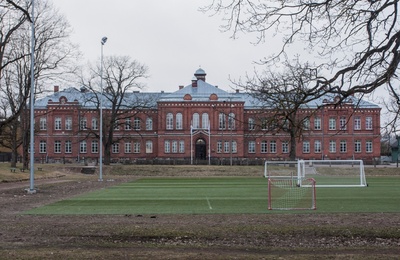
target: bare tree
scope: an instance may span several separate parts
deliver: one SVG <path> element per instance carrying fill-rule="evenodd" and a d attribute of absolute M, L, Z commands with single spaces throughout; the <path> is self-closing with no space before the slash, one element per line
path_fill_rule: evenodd
<path fill-rule="evenodd" d="M 44 90 L 44 86 L 55 78 L 74 73 L 75 65 L 74 61 L 78 54 L 74 45 L 69 41 L 70 27 L 65 18 L 57 12 L 53 6 L 47 1 L 39 1 L 36 7 L 35 22 L 35 65 L 34 69 L 35 81 L 35 93 L 31 93 L 30 42 L 31 32 L 30 23 L 23 23 L 14 33 L 7 43 L 8 49 L 5 53 L 8 57 L 20 57 L 7 64 L 3 69 L 3 76 L 0 82 L 3 86 L 0 90 L 0 99 L 5 101 L 3 103 L 9 104 L 8 115 L 7 114 L 8 122 L 3 124 L 3 128 L 6 128 L 8 133 L 12 130 L 17 131 L 14 126 L 18 125 L 19 132 L 16 136 L 8 135 L 8 139 L 3 138 L 3 143 L 8 142 L 14 154 L 12 164 L 15 165 L 16 153 L 18 147 L 23 144 L 23 161 L 25 166 L 27 166 L 28 160 L 29 134 L 30 123 L 28 109 L 28 101 L 31 94 L 36 96 L 41 94 Z"/>
<path fill-rule="evenodd" d="M 280 50 L 275 54 L 260 62 L 267 66 L 276 65 L 280 60 L 290 58 L 291 48 L 300 43 L 311 55 L 320 57 L 317 65 L 310 66 L 316 73 L 313 84 L 309 87 L 314 89 L 314 93 L 328 92 L 338 94 L 344 99 L 355 93 L 369 94 L 378 88 L 398 79 L 396 75 L 399 71 L 400 55 L 400 24 L 398 20 L 399 0 L 365 0 L 361 1 L 345 0 L 341 1 L 323 0 L 295 0 L 291 1 L 281 0 L 265 0 L 261 1 L 249 0 L 214 0 L 212 4 L 202 9 L 206 11 L 224 15 L 225 22 L 224 29 L 233 32 L 234 37 L 240 32 L 257 34 L 257 42 L 269 41 L 270 37 L 280 36 L 283 40 Z M 393 94 L 399 96 L 398 92 L 394 91 Z"/>
<path fill-rule="evenodd" d="M 100 98 L 104 98 L 102 102 L 104 107 L 103 120 L 103 135 L 104 157 L 104 162 L 106 165 L 110 164 L 111 154 L 111 148 L 113 143 L 117 142 L 122 138 L 127 138 L 124 136 L 115 137 L 114 133 L 121 125 L 125 124 L 125 119 L 133 116 L 138 113 L 142 113 L 143 109 L 151 108 L 154 103 L 150 96 L 146 95 L 141 95 L 137 92 L 144 87 L 140 80 L 147 78 L 148 67 L 127 56 L 111 56 L 105 58 L 103 74 L 104 89 L 103 96 L 100 90 L 100 75 L 101 69 L 99 64 L 95 67 L 91 69 L 91 76 L 88 78 L 82 78 L 83 85 L 88 87 L 94 94 L 87 102 L 91 102 L 96 104 L 99 111 Z M 88 132 L 99 138 L 97 131 Z"/>
<path fill-rule="evenodd" d="M 261 74 L 257 74 L 252 78 L 247 78 L 246 83 L 238 83 L 259 102 L 260 111 L 256 120 L 256 124 L 259 131 L 266 131 L 271 134 L 285 133 L 285 136 L 289 135 L 290 151 L 289 157 L 292 161 L 296 159 L 296 144 L 298 139 L 302 138 L 303 130 L 306 130 L 311 114 L 301 113 L 301 109 L 306 108 L 311 102 L 320 96 L 314 93 L 310 94 L 313 90 L 309 86 L 315 78 L 316 74 L 314 70 L 310 70 L 307 66 L 303 67 L 298 64 L 294 61 L 293 63 L 286 63 L 282 73 L 272 69 L 265 71 Z"/>

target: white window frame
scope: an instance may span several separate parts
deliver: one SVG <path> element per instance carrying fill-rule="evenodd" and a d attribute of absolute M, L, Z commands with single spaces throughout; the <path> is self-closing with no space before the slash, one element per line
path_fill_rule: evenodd
<path fill-rule="evenodd" d="M 65 153 L 72 153 L 72 141 L 68 140 L 66 141 L 65 142 Z"/>
<path fill-rule="evenodd" d="M 315 140 L 314 143 L 314 153 L 320 153 L 322 152 L 322 148 L 321 141 L 319 140 Z"/>
<path fill-rule="evenodd" d="M 54 153 L 61 153 L 61 141 L 59 140 L 55 140 L 54 143 Z"/>
<path fill-rule="evenodd" d="M 361 118 L 360 116 L 356 116 L 354 119 L 354 130 L 361 130 Z"/>
<path fill-rule="evenodd" d="M 87 153 L 87 144 L 86 140 L 84 140 L 80 142 L 80 153 Z"/>
<path fill-rule="evenodd" d="M 42 140 L 41 140 L 39 144 L 39 153 L 47 153 L 47 145 L 46 141 Z"/>
<path fill-rule="evenodd" d="M 47 130 L 47 118 L 45 117 L 41 117 L 40 120 L 40 130 Z"/>
<path fill-rule="evenodd" d="M 146 143 L 146 152 L 147 154 L 152 153 L 153 153 L 153 142 L 151 140 L 147 140 Z"/>
<path fill-rule="evenodd" d="M 330 117 L 329 120 L 329 130 L 336 130 L 336 118 L 332 117 Z"/>
<path fill-rule="evenodd" d="M 164 153 L 170 154 L 169 153 L 171 152 L 171 147 L 170 142 L 171 141 L 167 140 L 165 141 L 164 142 Z"/>
<path fill-rule="evenodd" d="M 347 141 L 345 140 L 341 140 L 340 143 L 340 147 L 339 149 L 340 153 L 346 153 L 347 151 Z"/>
<path fill-rule="evenodd" d="M 72 117 L 66 117 L 65 120 L 65 130 L 72 130 Z"/>
<path fill-rule="evenodd" d="M 322 122 L 321 117 L 315 117 L 314 120 L 314 130 L 322 130 Z"/>
<path fill-rule="evenodd" d="M 372 130 L 373 128 L 373 118 L 370 116 L 368 116 L 364 119 L 366 120 L 365 122 L 365 126 L 366 130 Z"/>
<path fill-rule="evenodd" d="M 194 113 L 192 119 L 192 125 L 193 129 L 197 129 L 200 128 L 200 115 L 198 113 Z"/>
<path fill-rule="evenodd" d="M 166 129 L 169 130 L 173 130 L 173 114 L 171 113 L 167 113 L 166 118 Z"/>
<path fill-rule="evenodd" d="M 96 117 L 93 117 L 91 121 L 93 122 L 91 122 L 92 126 L 92 130 L 98 130 L 98 125 L 99 127 L 98 120 Z"/>
<path fill-rule="evenodd" d="M 366 147 L 366 153 L 372 153 L 373 151 L 373 142 L 369 140 L 367 140 L 365 145 Z"/>
<path fill-rule="evenodd" d="M 262 140 L 264 141 L 261 141 L 260 152 L 263 153 L 268 153 L 268 142 L 266 140 Z"/>
<path fill-rule="evenodd" d="M 120 143 L 113 143 L 112 146 L 112 153 L 114 154 L 118 154 L 119 152 L 119 147 L 120 149 L 119 144 Z"/>
<path fill-rule="evenodd" d="M 208 129 L 209 127 L 209 117 L 208 113 L 203 113 L 202 116 L 202 128 L 204 129 Z"/>
<path fill-rule="evenodd" d="M 289 142 L 287 141 L 283 141 L 282 144 L 282 153 L 289 153 Z"/>
<path fill-rule="evenodd" d="M 362 145 L 361 140 L 355 140 L 354 145 L 354 152 L 357 153 L 361 153 L 362 151 Z"/>
<path fill-rule="evenodd" d="M 141 149 L 141 145 L 140 141 L 135 141 L 133 144 L 133 153 L 140 153 Z"/>
<path fill-rule="evenodd" d="M 54 129 L 57 130 L 62 130 L 62 118 L 60 117 L 55 117 L 55 121 L 53 122 L 55 122 Z"/>
<path fill-rule="evenodd" d="M 147 117 L 149 118 L 146 118 L 146 130 L 153 130 L 153 121 L 151 117 Z"/>
<path fill-rule="evenodd" d="M 99 153 L 99 142 L 96 140 L 92 140 L 91 147 L 91 153 L 97 153 L 95 154 Z"/>
<path fill-rule="evenodd" d="M 256 151 L 256 142 L 254 141 L 249 141 L 248 146 L 248 153 L 255 153 Z"/>
<path fill-rule="evenodd" d="M 303 141 L 303 144 L 302 149 L 303 153 L 308 153 L 306 154 L 310 153 L 310 141 Z"/>
<path fill-rule="evenodd" d="M 177 113 L 176 116 L 176 129 L 180 130 L 183 129 L 183 117 L 182 113 Z"/>
<path fill-rule="evenodd" d="M 334 140 L 330 140 L 329 143 L 329 153 L 336 153 L 336 141 Z"/>

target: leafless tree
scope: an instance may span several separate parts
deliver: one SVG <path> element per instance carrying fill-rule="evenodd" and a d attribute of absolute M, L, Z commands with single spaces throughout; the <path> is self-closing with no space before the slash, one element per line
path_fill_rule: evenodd
<path fill-rule="evenodd" d="M 17 57 L 7 64 L 2 70 L 2 77 L 0 81 L 1 86 L 0 91 L 0 98 L 4 103 L 9 105 L 8 114 L 4 123 L 3 121 L 2 129 L 7 129 L 7 133 L 10 133 L 10 126 L 13 131 L 17 131 L 15 127 L 17 124 L 20 131 L 17 135 L 13 136 L 9 134 L 4 136 L 10 136 L 8 141 L 3 138 L 3 143 L 7 141 L 14 154 L 12 164 L 15 165 L 16 153 L 18 147 L 23 144 L 23 156 L 24 166 L 28 164 L 29 130 L 29 113 L 27 105 L 31 94 L 30 52 L 31 24 L 26 22 L 19 26 L 7 43 L 7 48 L 4 53 L 6 57 Z M 35 83 L 35 93 L 31 93 L 36 96 L 40 95 L 48 82 L 65 75 L 74 73 L 75 67 L 75 61 L 78 54 L 75 47 L 69 40 L 71 29 L 65 18 L 57 12 L 55 8 L 47 1 L 38 1 L 35 14 L 35 65 L 34 69 Z"/>
<path fill-rule="evenodd" d="M 103 67 L 103 96 L 100 87 L 101 66 L 98 63 L 95 67 L 91 67 L 91 75 L 86 78 L 82 77 L 82 81 L 83 85 L 89 88 L 94 94 L 91 99 L 86 101 L 96 103 L 98 111 L 100 107 L 100 98 L 103 98 L 102 102 L 103 106 L 103 126 L 103 132 L 104 164 L 110 164 L 111 154 L 111 148 L 114 143 L 119 141 L 115 135 L 114 133 L 119 126 L 125 124 L 125 119 L 152 107 L 154 102 L 149 95 L 140 95 L 138 90 L 144 87 L 140 80 L 147 78 L 148 68 L 144 65 L 135 60 L 133 60 L 128 56 L 112 56 L 105 57 Z M 94 131 L 89 133 L 93 135 L 100 138 L 97 131 Z M 118 138 L 127 138 L 124 136 L 119 136 Z"/>
<path fill-rule="evenodd" d="M 290 60 L 293 52 L 292 47 L 297 47 L 300 42 L 302 48 L 306 49 L 311 57 L 319 56 L 316 65 L 308 64 L 315 72 L 317 76 L 309 87 L 314 90 L 312 94 L 322 94 L 326 92 L 338 94 L 344 99 L 356 93 L 367 94 L 391 82 L 398 82 L 397 74 L 399 70 L 400 56 L 400 25 L 398 18 L 399 0 L 363 0 L 359 1 L 349 0 L 336 1 L 330 0 L 264 0 L 260 1 L 252 0 L 214 0 L 213 3 L 202 9 L 210 13 L 223 15 L 225 21 L 224 30 L 232 31 L 235 38 L 240 32 L 257 34 L 257 43 L 266 42 L 279 35 L 283 40 L 281 47 L 276 53 L 260 62 L 267 66 L 277 65 L 281 60 Z M 398 91 L 391 90 L 393 95 L 399 96 Z"/>
<path fill-rule="evenodd" d="M 302 67 L 294 61 L 292 63 L 286 63 L 282 72 L 275 70 L 269 69 L 260 74 L 256 74 L 253 78 L 247 78 L 246 82 L 238 84 L 244 87 L 246 91 L 252 95 L 257 102 L 255 105 L 260 106 L 260 111 L 257 115 L 256 122 L 257 129 L 260 131 L 266 131 L 270 134 L 278 136 L 282 133 L 286 136 L 290 137 L 289 141 L 290 147 L 289 156 L 292 161 L 296 159 L 296 142 L 303 137 L 304 129 L 305 131 L 309 122 L 311 114 L 301 113 L 302 109 L 307 108 L 311 102 L 319 97 L 320 95 L 310 94 L 311 90 L 310 85 L 316 77 L 316 71 L 310 70 L 308 66 Z M 313 109 L 316 113 L 317 110 Z"/>

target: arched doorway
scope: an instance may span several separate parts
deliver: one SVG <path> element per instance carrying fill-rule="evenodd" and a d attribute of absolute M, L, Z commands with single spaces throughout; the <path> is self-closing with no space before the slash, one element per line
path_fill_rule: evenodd
<path fill-rule="evenodd" d="M 196 159 L 205 160 L 207 157 L 206 143 L 204 139 L 200 138 L 196 140 L 195 147 L 195 157 Z"/>

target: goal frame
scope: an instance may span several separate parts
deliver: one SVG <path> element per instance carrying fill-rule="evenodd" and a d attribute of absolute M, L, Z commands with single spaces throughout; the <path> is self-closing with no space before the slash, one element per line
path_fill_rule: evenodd
<path fill-rule="evenodd" d="M 301 183 L 301 180 L 306 178 L 305 169 L 306 164 L 312 164 L 320 162 L 323 162 L 328 164 L 330 162 L 334 163 L 351 164 L 357 164 L 359 167 L 359 184 L 316 184 L 316 187 L 367 187 L 368 185 L 366 181 L 365 171 L 364 168 L 364 164 L 362 160 L 298 160 L 298 178 Z"/>
<path fill-rule="evenodd" d="M 296 176 L 295 178 L 284 176 L 277 177 L 268 177 L 268 210 L 317 210 L 316 203 L 316 181 L 312 178 L 305 179 L 302 181 L 311 184 L 301 186 L 299 181 Z M 310 193 L 309 196 L 310 196 L 309 207 L 296 205 L 291 207 L 287 206 L 280 206 L 282 207 L 277 206 L 273 207 L 273 189 L 280 188 L 276 186 L 272 183 L 284 181 L 291 183 L 290 185 L 285 185 L 284 189 L 288 190 L 289 195 L 292 192 L 288 189 L 304 189 L 308 188 Z M 290 196 L 289 200 L 295 201 L 296 199 L 299 201 L 303 200 L 303 198 L 298 198 Z M 296 184 L 292 185 L 294 180 Z M 281 198 L 276 198 L 275 201 L 280 199 Z"/>

